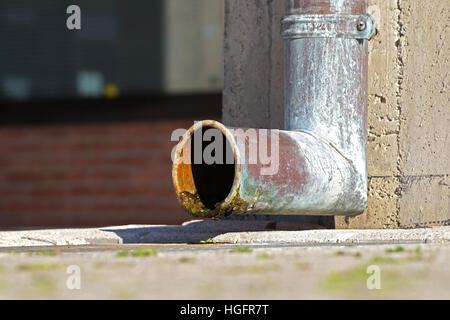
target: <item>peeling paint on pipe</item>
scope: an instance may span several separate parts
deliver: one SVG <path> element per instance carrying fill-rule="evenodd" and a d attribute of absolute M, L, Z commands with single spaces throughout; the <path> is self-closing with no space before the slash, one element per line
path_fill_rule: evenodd
<path fill-rule="evenodd" d="M 218 122 L 209 120 L 197 123 L 185 134 L 176 149 L 172 175 L 175 188 L 180 203 L 195 217 L 219 217 L 230 213 L 245 214 L 343 215 L 357 215 L 365 209 L 367 201 L 367 66 L 368 62 L 367 40 L 342 38 L 296 38 L 286 40 L 286 112 L 285 125 L 287 130 L 275 130 L 253 129 L 258 133 L 254 136 L 245 136 L 246 131 L 227 128 Z M 234 164 L 224 165 L 190 164 L 183 160 L 191 158 L 194 134 L 203 128 L 207 128 L 220 131 L 233 154 Z M 366 14 L 367 0 L 287 0 L 287 14 Z M 252 147 L 258 149 L 262 141 L 267 141 L 268 145 L 277 144 L 279 162 L 275 174 L 260 174 L 267 164 L 258 159 L 257 163 L 249 163 L 245 156 Z"/>

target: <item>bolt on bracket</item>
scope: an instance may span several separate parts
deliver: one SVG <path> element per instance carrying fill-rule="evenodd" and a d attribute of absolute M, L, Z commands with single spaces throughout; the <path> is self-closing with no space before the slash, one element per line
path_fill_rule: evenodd
<path fill-rule="evenodd" d="M 375 34 L 375 25 L 374 20 L 370 14 L 358 15 L 328 14 L 306 14 L 302 15 L 290 15 L 281 20 L 281 35 L 286 39 L 313 38 L 338 38 L 361 39 L 369 39 Z"/>

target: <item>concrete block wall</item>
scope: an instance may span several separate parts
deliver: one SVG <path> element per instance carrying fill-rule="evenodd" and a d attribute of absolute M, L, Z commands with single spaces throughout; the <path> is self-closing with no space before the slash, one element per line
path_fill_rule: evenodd
<path fill-rule="evenodd" d="M 450 7 L 446 1 L 370 0 L 369 11 L 378 21 L 377 34 L 369 43 L 369 132 L 368 159 L 369 185 L 369 207 L 363 215 L 353 218 L 337 218 L 337 227 L 346 228 L 402 228 L 450 224 L 450 150 L 449 146 L 450 124 L 450 109 L 448 87 L 448 76 L 450 52 L 448 42 Z"/>
<path fill-rule="evenodd" d="M 284 0 L 268 1 L 241 1 L 225 0 L 224 72 L 223 107 L 223 124 L 241 127 L 264 128 L 281 128 L 284 123 L 284 43 L 280 36 L 280 24 L 284 11 Z"/>
<path fill-rule="evenodd" d="M 389 0 L 369 0 L 369 11 L 377 21 L 377 34 L 369 41 L 369 113 L 368 150 L 369 194 L 367 210 L 361 215 L 352 218 L 336 217 L 335 224 L 337 228 L 406 228 L 450 224 L 450 110 L 448 88 L 448 75 L 450 51 L 448 45 L 450 7 L 446 1 L 436 0 L 423 1 Z M 284 49 L 279 33 L 279 24 L 284 12 L 284 1 L 240 1 L 226 0 L 225 5 L 225 70 L 223 118 L 226 124 L 248 127 L 282 128 L 283 121 Z"/>

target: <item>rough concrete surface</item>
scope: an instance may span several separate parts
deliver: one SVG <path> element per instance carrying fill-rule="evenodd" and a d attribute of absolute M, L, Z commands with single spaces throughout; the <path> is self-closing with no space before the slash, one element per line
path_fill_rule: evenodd
<path fill-rule="evenodd" d="M 297 247 L 219 247 L 205 244 L 201 249 L 181 248 L 134 248 L 120 247 L 113 251 L 67 252 L 63 251 L 9 252 L 0 253 L 0 299 L 221 299 L 399 299 L 450 299 L 450 277 L 448 270 L 450 259 L 450 245 L 401 245 Z M 367 283 L 374 270 L 378 270 L 380 289 L 368 290 Z M 79 282 L 73 279 L 74 275 L 79 276 Z"/>
<path fill-rule="evenodd" d="M 448 71 L 450 52 L 448 45 L 448 34 L 450 10 L 448 2 L 439 0 L 421 1 L 389 0 L 391 1 L 369 0 L 369 11 L 377 21 L 377 34 L 369 42 L 369 128 L 368 167 L 370 182 L 368 210 L 362 215 L 351 219 L 336 218 L 336 226 L 340 228 L 399 228 L 450 224 L 450 186 L 449 179 L 450 169 L 449 154 L 450 114 L 448 88 Z"/>
<path fill-rule="evenodd" d="M 178 226 L 126 226 L 95 229 L 4 231 L 0 232 L 0 299 L 296 299 L 399 299 L 450 299 L 450 274 L 447 267 L 450 262 L 450 227 L 439 227 L 405 230 L 332 230 L 309 224 L 255 221 L 227 221 L 197 220 Z M 376 269 L 380 280 L 380 289 L 368 289 L 367 281 Z"/>
<path fill-rule="evenodd" d="M 132 244 L 153 243 L 157 244 L 190 243 L 199 243 L 206 241 L 213 243 L 252 244 L 354 244 L 377 243 L 450 243 L 450 227 L 442 227 L 402 230 L 351 230 L 311 229 L 318 226 L 308 224 L 284 223 L 261 221 L 228 221 L 196 220 L 185 223 L 180 226 L 167 226 L 161 225 L 147 226 L 143 225 L 115 227 L 108 227 L 96 229 L 31 230 L 27 231 L 6 231 L 0 232 L 0 247 L 7 248 L 25 246 L 36 246 L 99 245 Z"/>
<path fill-rule="evenodd" d="M 284 0 L 266 1 L 243 1 L 225 0 L 224 70 L 223 111 L 223 121 L 225 125 L 248 128 L 283 128 L 284 122 L 284 43 L 280 35 L 280 24 L 284 11 Z"/>

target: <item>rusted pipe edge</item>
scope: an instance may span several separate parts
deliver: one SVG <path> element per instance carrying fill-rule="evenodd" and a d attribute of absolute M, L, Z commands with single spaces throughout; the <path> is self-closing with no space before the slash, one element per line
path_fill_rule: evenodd
<path fill-rule="evenodd" d="M 260 162 L 251 164 L 241 156 L 252 146 L 262 142 L 262 140 L 242 139 L 235 132 L 245 132 L 244 129 L 227 128 L 217 121 L 208 120 L 197 123 L 186 132 L 176 148 L 172 172 L 173 181 L 179 202 L 191 215 L 201 218 L 220 217 L 231 213 L 240 214 L 251 214 L 354 215 L 361 213 L 365 208 L 367 199 L 366 184 L 366 177 L 357 171 L 352 162 L 330 143 L 307 132 L 295 131 L 272 130 L 266 137 L 274 142 L 271 135 L 279 136 L 279 167 L 274 174 L 261 175 L 261 169 L 265 166 Z M 216 204 L 213 208 L 209 208 L 204 204 L 198 191 L 198 187 L 194 178 L 191 164 L 187 163 L 191 158 L 191 141 L 196 131 L 203 127 L 216 128 L 223 134 L 232 147 L 235 165 L 233 182 L 226 198 Z M 265 129 L 253 129 L 258 131 L 258 137 L 265 134 Z"/>
<path fill-rule="evenodd" d="M 177 197 L 181 205 L 192 215 L 199 218 L 216 217 L 225 215 L 233 210 L 239 202 L 239 187 L 241 179 L 241 168 L 238 162 L 239 156 L 239 151 L 237 147 L 233 136 L 225 126 L 218 122 L 213 120 L 206 120 L 196 123 L 185 133 L 180 141 L 177 145 L 173 162 L 172 171 L 172 177 Z M 212 127 L 221 131 L 233 147 L 235 163 L 235 173 L 232 187 L 227 197 L 213 210 L 208 208 L 203 204 L 197 191 L 192 172 L 191 164 L 187 163 L 190 159 L 190 149 L 189 145 L 195 132 L 203 127 Z"/>

